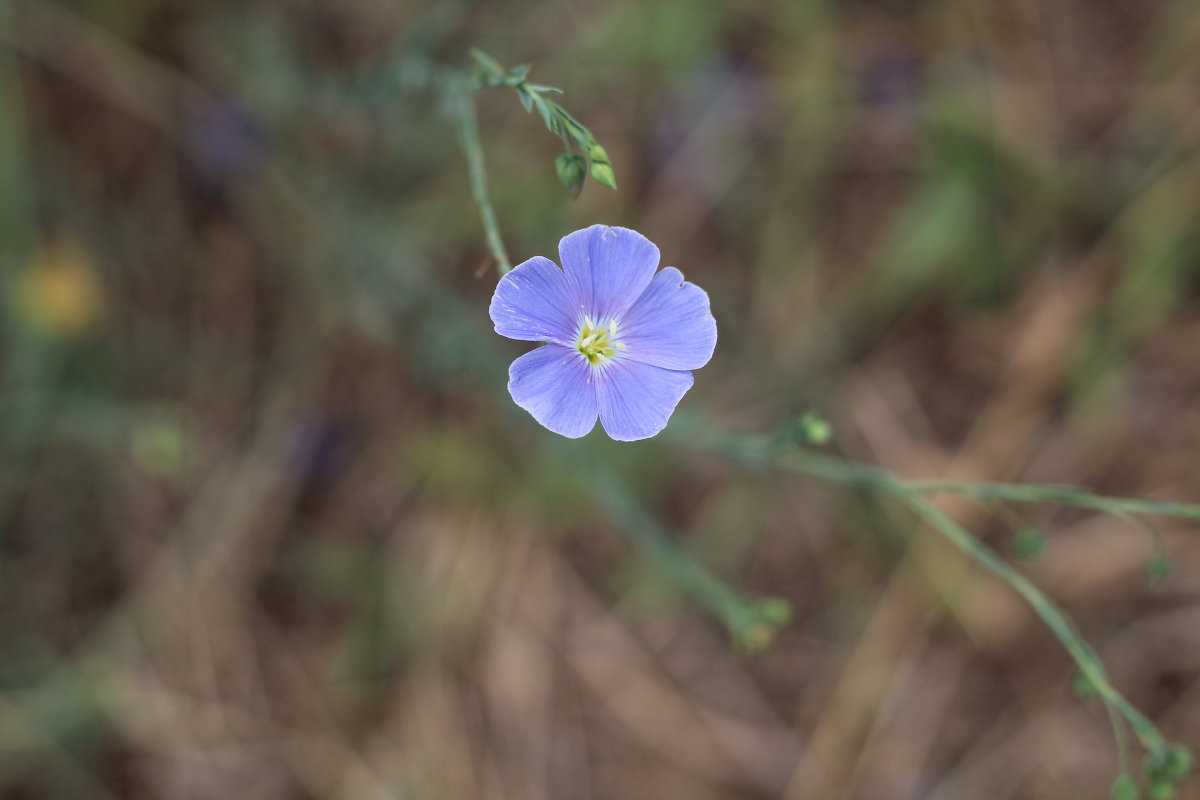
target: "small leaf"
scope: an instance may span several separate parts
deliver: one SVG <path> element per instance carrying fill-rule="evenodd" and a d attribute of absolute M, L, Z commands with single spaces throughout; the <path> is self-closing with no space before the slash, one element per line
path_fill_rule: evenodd
<path fill-rule="evenodd" d="M 533 104 L 536 106 L 547 128 L 552 132 L 557 133 L 556 127 L 556 120 L 550 108 L 550 103 L 538 94 L 531 94 Z"/>
<path fill-rule="evenodd" d="M 577 153 L 562 153 L 555 160 L 556 171 L 559 179 L 572 198 L 577 197 L 582 189 L 587 173 L 587 162 L 583 156 Z"/>
<path fill-rule="evenodd" d="M 563 90 L 558 88 L 539 84 L 527 84 L 530 90 L 541 93 L 564 94 Z"/>
<path fill-rule="evenodd" d="M 1090 679 L 1083 673 L 1079 671 L 1074 679 L 1073 688 L 1077 695 L 1084 699 L 1091 699 L 1095 697 L 1097 693 L 1094 685 Z"/>
<path fill-rule="evenodd" d="M 509 70 L 505 76 L 504 82 L 512 87 L 524 83 L 531 69 L 531 65 L 527 64 L 523 64 L 514 67 Z"/>
<path fill-rule="evenodd" d="M 515 87 L 523 107 L 528 112 L 532 112 L 533 96 L 522 84 Z"/>
<path fill-rule="evenodd" d="M 497 75 L 502 75 L 504 71 L 503 67 L 496 61 L 479 49 L 473 48 L 470 53 L 475 61 L 488 72 Z"/>
<path fill-rule="evenodd" d="M 564 127 L 579 147 L 586 152 L 599 145 L 589 130 L 575 119 L 559 105 L 552 101 L 548 101 L 556 114 L 563 122 Z"/>

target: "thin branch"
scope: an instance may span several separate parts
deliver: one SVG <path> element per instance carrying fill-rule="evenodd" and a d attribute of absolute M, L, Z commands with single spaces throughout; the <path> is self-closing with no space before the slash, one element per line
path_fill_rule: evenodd
<path fill-rule="evenodd" d="M 488 193 L 486 170 L 477 119 L 473 88 L 464 84 L 453 88 L 454 113 L 457 119 L 458 137 L 468 164 L 472 194 L 483 225 L 488 246 L 496 263 L 498 273 L 502 276 L 511 270 L 511 263 L 502 240 L 495 212 Z"/>
<path fill-rule="evenodd" d="M 764 437 L 689 429 L 687 443 L 726 455 L 746 465 L 761 468 L 781 468 L 841 484 L 868 488 L 891 496 L 909 508 L 976 563 L 1006 583 L 1023 598 L 1057 638 L 1108 707 L 1121 714 L 1154 760 L 1165 758 L 1170 746 L 1155 726 L 1110 683 L 1100 658 L 1076 631 L 1068 618 L 1038 587 L 938 507 L 929 502 L 924 495 L 945 493 L 1015 502 L 1056 502 L 1092 510 L 1123 515 L 1153 513 L 1200 520 L 1200 507 L 1177 503 L 1102 497 L 1084 489 L 1070 487 L 943 483 L 904 480 L 885 470 L 797 448 Z"/>

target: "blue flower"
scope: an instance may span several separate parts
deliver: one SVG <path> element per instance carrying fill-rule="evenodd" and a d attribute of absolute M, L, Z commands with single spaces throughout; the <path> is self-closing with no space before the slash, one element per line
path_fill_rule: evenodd
<path fill-rule="evenodd" d="M 508 338 L 547 343 L 512 362 L 508 389 L 515 402 L 549 430 L 573 439 L 592 431 L 598 416 L 610 438 L 622 441 L 642 440 L 661 432 L 684 393 L 694 384 L 690 371 L 705 366 L 714 351 L 717 333 L 707 294 L 671 266 L 656 273 L 660 256 L 658 248 L 641 234 L 625 228 L 598 225 L 566 235 L 558 245 L 563 269 L 544 257 L 530 258 L 500 279 L 489 309 L 497 333 Z"/>

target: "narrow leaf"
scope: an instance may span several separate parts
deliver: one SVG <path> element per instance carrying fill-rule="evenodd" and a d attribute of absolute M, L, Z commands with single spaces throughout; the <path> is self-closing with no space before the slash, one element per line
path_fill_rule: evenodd
<path fill-rule="evenodd" d="M 472 58 L 482 67 L 487 71 L 496 75 L 504 75 L 504 68 L 496 61 L 488 55 L 479 49 L 472 48 L 471 53 Z"/>
<path fill-rule="evenodd" d="M 516 86 L 524 82 L 531 69 L 531 65 L 527 64 L 523 64 L 511 68 L 505 76 L 505 83 L 511 86 Z"/>
<path fill-rule="evenodd" d="M 533 96 L 523 85 L 518 85 L 514 87 L 516 89 L 522 105 L 527 112 L 532 112 Z"/>

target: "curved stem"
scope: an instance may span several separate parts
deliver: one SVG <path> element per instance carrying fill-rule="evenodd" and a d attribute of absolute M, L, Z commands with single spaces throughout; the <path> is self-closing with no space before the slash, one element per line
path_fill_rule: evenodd
<path fill-rule="evenodd" d="M 495 212 L 488 193 L 486 171 L 476 112 L 473 88 L 467 85 L 459 85 L 453 92 L 454 113 L 457 118 L 458 137 L 468 164 L 472 194 L 483 225 L 488 246 L 496 263 L 498 273 L 502 276 L 511 270 L 511 263 L 502 240 Z"/>
<path fill-rule="evenodd" d="M 1083 489 L 1046 486 L 1025 486 L 1006 484 L 972 484 L 907 481 L 882 469 L 780 444 L 764 437 L 692 430 L 690 443 L 721 453 L 750 466 L 782 468 L 841 484 L 869 488 L 892 496 L 937 530 L 944 538 L 1019 594 L 1050 629 L 1107 706 L 1124 717 L 1139 740 L 1154 757 L 1164 755 L 1168 744 L 1153 723 L 1139 711 L 1110 683 L 1099 657 L 1074 629 L 1067 616 L 1037 586 L 924 496 L 929 494 L 950 493 L 981 499 L 996 499 L 1014 502 L 1057 502 L 1114 514 L 1158 513 L 1200 520 L 1200 507 L 1164 502 L 1101 497 Z"/>
<path fill-rule="evenodd" d="M 930 503 L 901 481 L 891 481 L 881 487 L 901 501 L 941 533 L 945 538 L 984 568 L 1004 581 L 1026 601 L 1062 644 L 1103 701 L 1127 720 L 1142 744 L 1152 753 L 1163 752 L 1167 743 L 1153 723 L 1134 707 L 1109 681 L 1102 663 L 1094 651 L 1075 630 L 1066 615 L 1034 584 L 940 509 Z"/>
<path fill-rule="evenodd" d="M 1107 497 L 1099 495 L 1081 487 L 990 483 L 977 484 L 929 481 L 912 481 L 907 484 L 913 491 L 923 494 L 956 494 L 981 499 L 992 499 L 1025 504 L 1052 502 L 1084 509 L 1127 517 L 1142 514 L 1162 515 L 1200 522 L 1200 505 L 1165 501 Z"/>

